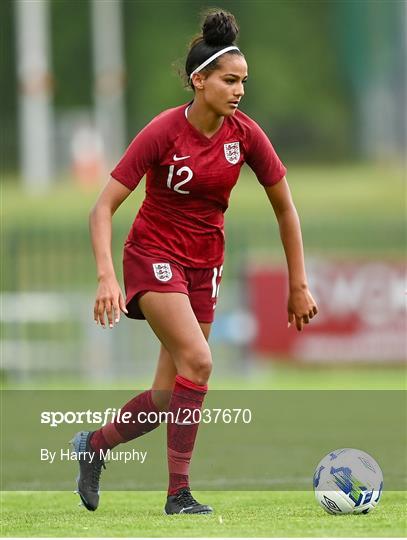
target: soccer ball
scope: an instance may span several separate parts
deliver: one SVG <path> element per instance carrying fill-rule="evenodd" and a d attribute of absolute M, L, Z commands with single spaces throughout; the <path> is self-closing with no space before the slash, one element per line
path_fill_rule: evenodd
<path fill-rule="evenodd" d="M 383 488 L 383 474 L 377 462 L 368 454 L 360 450 L 346 448 L 332 451 L 322 459 L 317 466 L 314 474 L 313 481 L 315 496 L 320 505 L 330 514 L 366 514 L 376 507 L 380 499 Z"/>

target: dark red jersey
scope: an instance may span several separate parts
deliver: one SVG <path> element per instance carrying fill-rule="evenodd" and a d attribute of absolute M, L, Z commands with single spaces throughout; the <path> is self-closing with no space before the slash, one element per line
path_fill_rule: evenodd
<path fill-rule="evenodd" d="M 277 155 L 268 138 L 258 125 L 244 113 L 237 111 L 234 116 L 225 117 L 222 126 L 212 138 L 206 137 L 190 124 L 186 116 L 187 104 L 165 111 L 156 117 L 135 137 L 122 158 L 110 175 L 130 189 L 134 190 L 146 172 L 146 196 L 126 240 L 136 244 L 153 255 L 161 256 L 187 267 L 211 268 L 222 264 L 224 255 L 224 213 L 228 206 L 230 192 L 236 183 L 242 166 L 245 162 L 251 167 L 262 185 L 271 186 L 284 177 L 286 170 Z"/>

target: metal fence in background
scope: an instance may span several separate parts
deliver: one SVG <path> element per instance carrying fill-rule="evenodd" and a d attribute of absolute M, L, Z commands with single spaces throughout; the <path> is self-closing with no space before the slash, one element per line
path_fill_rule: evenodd
<path fill-rule="evenodd" d="M 104 330 L 93 322 L 94 294 L 97 286 L 93 256 L 86 226 L 66 228 L 51 228 L 25 225 L 7 231 L 3 241 L 3 249 L 7 256 L 7 264 L 3 264 L 3 287 L 1 317 L 2 339 L 2 362 L 3 376 L 12 380 L 26 380 L 56 377 L 98 381 L 131 380 L 144 379 L 153 373 L 158 352 L 158 342 L 146 323 L 129 320 L 123 314 L 120 324 L 113 330 Z M 215 369 L 222 373 L 233 371 L 237 365 L 245 369 L 242 355 L 247 356 L 245 348 L 250 335 L 245 313 L 243 288 L 241 282 L 244 266 L 246 237 L 241 233 L 238 237 L 240 249 L 236 248 L 233 234 L 228 265 L 222 285 L 218 317 L 220 322 L 213 334 L 214 355 L 217 361 Z M 114 241 L 114 258 L 119 281 L 122 273 L 121 267 L 122 245 Z M 127 231 L 118 229 L 116 238 L 124 238 Z M 231 316 L 235 327 L 231 330 Z"/>
<path fill-rule="evenodd" d="M 31 224 L 25 217 L 23 222 L 8 227 L 3 239 L 3 251 L 7 256 L 2 265 L 3 296 L 1 313 L 3 374 L 12 379 L 25 379 L 63 376 L 69 378 L 87 380 L 130 380 L 145 379 L 153 374 L 159 344 L 147 324 L 122 317 L 120 325 L 113 330 L 104 331 L 93 322 L 93 303 L 97 284 L 93 256 L 85 220 L 66 226 L 46 226 L 35 221 Z M 248 345 L 259 323 L 249 311 L 247 271 L 248 265 L 273 256 L 273 260 L 283 265 L 283 253 L 274 219 L 270 212 L 270 219 L 249 221 L 245 217 L 226 226 L 227 250 L 219 302 L 211 339 L 216 371 L 225 375 L 246 373 L 250 368 L 252 356 Z M 403 243 L 404 231 L 397 214 L 393 220 L 388 219 L 384 226 L 376 226 L 374 235 L 363 219 L 345 217 L 343 223 L 304 220 L 303 229 L 307 247 L 307 261 L 311 266 L 314 241 L 316 253 L 334 261 L 343 249 L 344 260 L 357 262 L 360 257 L 367 259 L 372 248 L 375 261 L 378 257 L 377 245 L 381 246 L 379 258 L 386 255 L 400 260 L 400 247 Z M 126 238 L 127 229 L 120 224 L 114 224 L 113 255 L 119 282 L 122 282 L 122 239 Z M 280 309 L 285 310 L 285 293 L 276 301 L 276 290 L 266 293 L 266 303 L 270 312 Z M 374 294 L 372 287 L 367 287 L 366 294 Z M 314 283 L 311 288 L 318 292 L 318 288 Z M 352 291 L 351 285 L 345 290 Z"/>

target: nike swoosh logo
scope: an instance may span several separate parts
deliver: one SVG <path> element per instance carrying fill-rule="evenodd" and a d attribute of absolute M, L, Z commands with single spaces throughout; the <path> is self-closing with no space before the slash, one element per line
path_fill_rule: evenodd
<path fill-rule="evenodd" d="M 191 155 L 185 156 L 183 156 L 177 157 L 175 153 L 172 160 L 177 161 L 183 160 L 191 157 L 189 156 Z"/>
<path fill-rule="evenodd" d="M 184 513 L 184 512 L 193 508 L 193 506 L 189 506 L 189 507 L 182 508 L 179 513 L 182 514 L 180 513 Z"/>

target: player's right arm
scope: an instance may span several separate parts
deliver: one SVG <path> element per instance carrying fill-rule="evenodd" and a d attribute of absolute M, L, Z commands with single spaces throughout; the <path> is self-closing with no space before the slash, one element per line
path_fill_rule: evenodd
<path fill-rule="evenodd" d="M 120 311 L 127 312 L 124 297 L 116 277 L 113 263 L 111 247 L 112 235 L 112 218 L 117 209 L 130 194 L 131 190 L 111 177 L 107 184 L 99 196 L 90 213 L 89 220 L 90 231 L 93 250 L 96 261 L 98 285 L 94 307 L 94 320 L 105 328 L 105 311 L 108 319 L 109 327 L 113 327 L 120 319 Z"/>
<path fill-rule="evenodd" d="M 90 229 L 93 248 L 97 266 L 97 276 L 99 281 L 94 308 L 94 320 L 105 328 L 105 311 L 108 319 L 109 327 L 113 327 L 120 320 L 120 311 L 127 312 L 124 297 L 117 280 L 113 264 L 111 251 L 112 229 L 112 216 L 120 205 L 137 186 L 144 175 L 160 158 L 159 150 L 166 133 L 165 124 L 158 116 L 137 134 L 112 172 L 111 178 L 100 195 L 90 215 Z"/>

